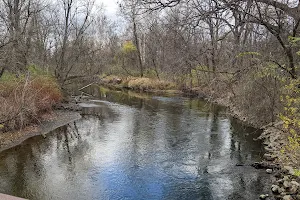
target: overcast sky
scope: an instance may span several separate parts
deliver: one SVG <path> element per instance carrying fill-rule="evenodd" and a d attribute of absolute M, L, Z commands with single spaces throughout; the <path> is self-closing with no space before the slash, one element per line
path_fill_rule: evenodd
<path fill-rule="evenodd" d="M 106 12 L 105 12 L 107 16 L 111 19 L 112 19 L 116 18 L 118 10 L 118 6 L 117 1 L 119 0 L 96 0 L 97 4 L 101 4 L 101 2 L 104 6 Z"/>

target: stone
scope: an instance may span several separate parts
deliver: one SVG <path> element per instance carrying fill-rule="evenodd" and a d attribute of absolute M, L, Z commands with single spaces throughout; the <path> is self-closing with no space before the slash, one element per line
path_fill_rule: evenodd
<path fill-rule="evenodd" d="M 291 184 L 296 186 L 299 187 L 300 185 L 299 183 L 295 181 L 291 181 Z"/>
<path fill-rule="evenodd" d="M 297 194 L 298 190 L 298 186 L 292 185 L 289 191 L 290 194 Z"/>
<path fill-rule="evenodd" d="M 264 149 L 268 152 L 269 152 L 273 151 L 273 149 L 267 146 L 265 146 Z"/>
<path fill-rule="evenodd" d="M 261 199 L 265 199 L 269 197 L 269 195 L 267 194 L 263 194 L 258 197 Z"/>
<path fill-rule="evenodd" d="M 266 171 L 269 175 L 270 174 L 274 171 L 271 169 L 266 169 Z"/>
<path fill-rule="evenodd" d="M 286 189 L 291 187 L 291 182 L 287 181 L 284 181 L 283 183 L 283 187 Z"/>
<path fill-rule="evenodd" d="M 280 187 L 277 185 L 272 185 L 271 188 L 272 192 L 278 194 L 279 192 Z"/>
<path fill-rule="evenodd" d="M 277 183 L 282 184 L 283 184 L 284 180 L 283 179 L 279 179 L 278 181 L 277 179 Z"/>
<path fill-rule="evenodd" d="M 280 169 L 280 166 L 277 164 L 275 164 L 267 162 L 256 162 L 252 164 L 251 165 L 251 166 L 257 169 Z"/>
<path fill-rule="evenodd" d="M 278 193 L 282 195 L 285 195 L 286 194 L 286 190 L 284 188 L 280 187 L 278 190 Z"/>
<path fill-rule="evenodd" d="M 284 170 L 286 170 L 289 175 L 294 175 L 294 169 L 290 166 L 284 166 Z"/>
<path fill-rule="evenodd" d="M 268 146 L 268 147 L 272 149 L 277 149 L 275 148 L 279 145 L 278 144 L 274 142 L 270 142 Z"/>
<path fill-rule="evenodd" d="M 291 186 L 290 190 L 289 190 L 291 194 L 297 194 L 300 184 L 299 183 L 295 181 L 291 181 Z"/>
<path fill-rule="evenodd" d="M 290 179 L 289 176 L 284 176 L 283 179 L 284 181 L 288 181 Z"/>
<path fill-rule="evenodd" d="M 276 178 L 281 179 L 283 178 L 283 176 L 280 171 L 277 171 L 274 175 Z"/>
<path fill-rule="evenodd" d="M 277 157 L 277 156 L 267 153 L 265 154 L 264 155 L 264 159 L 268 161 L 274 161 Z"/>
<path fill-rule="evenodd" d="M 292 195 L 286 195 L 281 199 L 286 200 L 292 200 L 294 199 L 290 196 Z"/>

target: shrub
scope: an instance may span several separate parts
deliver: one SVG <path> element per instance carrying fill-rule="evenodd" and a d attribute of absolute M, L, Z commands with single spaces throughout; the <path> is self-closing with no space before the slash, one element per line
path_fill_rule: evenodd
<path fill-rule="evenodd" d="M 283 95 L 281 96 L 281 100 L 284 105 L 284 111 L 280 115 L 280 117 L 283 122 L 283 127 L 287 133 L 288 145 L 282 147 L 281 152 L 285 154 L 285 158 L 284 162 L 288 162 L 298 167 L 300 163 L 300 134 L 299 136 L 300 130 L 300 115 L 299 111 L 300 107 L 300 91 L 299 87 L 300 83 L 300 79 L 290 80 L 283 89 Z"/>
<path fill-rule="evenodd" d="M 49 76 L 43 75 L 36 75 L 32 77 L 25 77 L 5 79 L 0 79 L 0 123 L 2 126 L 2 131 L 7 131 L 21 128 L 34 122 L 39 121 L 39 115 L 45 112 L 50 111 L 53 105 L 57 103 L 62 100 L 62 95 L 59 87 L 55 79 Z"/>
<path fill-rule="evenodd" d="M 154 79 L 146 78 L 131 78 L 128 82 L 128 87 L 133 89 L 136 90 L 146 91 L 153 90 L 162 90 L 175 89 L 175 85 L 171 83 L 171 82 Z"/>

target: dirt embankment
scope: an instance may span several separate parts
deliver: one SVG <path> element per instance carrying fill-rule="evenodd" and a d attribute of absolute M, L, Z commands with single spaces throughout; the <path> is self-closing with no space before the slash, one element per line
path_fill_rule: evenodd
<path fill-rule="evenodd" d="M 40 124 L 36 125 L 29 126 L 25 128 L 18 131 L 10 132 L 5 132 L 0 134 L 0 152 L 4 150 L 18 145 L 29 138 L 39 135 L 44 135 L 57 128 L 81 118 L 81 116 L 78 112 L 66 111 L 60 111 L 56 110 L 49 114 L 43 115 L 41 118 Z"/>
<path fill-rule="evenodd" d="M 256 121 L 251 121 L 243 112 L 239 111 L 236 106 L 231 103 L 227 98 L 227 100 L 223 98 L 224 99 L 211 99 L 212 102 L 225 106 L 230 110 L 230 114 L 234 117 L 252 126 L 264 130 L 259 138 L 263 141 L 265 153 L 263 157 L 264 161 L 260 163 L 254 163 L 254 167 L 258 168 L 262 168 L 266 170 L 266 173 L 269 173 L 272 177 L 273 183 L 270 187 L 270 194 L 264 194 L 260 196 L 260 199 L 293 200 L 300 200 L 300 178 L 298 173 L 294 166 L 286 161 L 288 157 L 288 153 L 282 152 L 282 147 L 289 145 L 287 134 L 283 130 L 283 122 L 272 123 L 268 125 L 261 127 L 254 122 Z"/>

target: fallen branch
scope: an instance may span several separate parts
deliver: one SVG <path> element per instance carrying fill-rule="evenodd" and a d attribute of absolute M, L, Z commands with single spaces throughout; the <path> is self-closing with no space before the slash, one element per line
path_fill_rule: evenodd
<path fill-rule="evenodd" d="M 79 91 L 80 91 L 96 83 L 94 82 L 92 83 L 91 83 L 79 89 Z"/>

